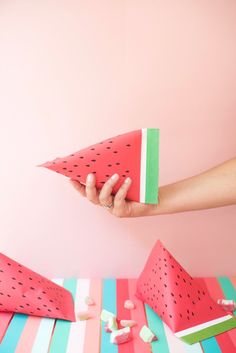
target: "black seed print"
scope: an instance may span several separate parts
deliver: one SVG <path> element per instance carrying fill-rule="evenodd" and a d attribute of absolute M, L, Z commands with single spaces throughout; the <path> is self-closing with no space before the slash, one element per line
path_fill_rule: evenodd
<path fill-rule="evenodd" d="M 8 266 L 11 266 L 11 263 L 7 263 Z"/>
<path fill-rule="evenodd" d="M 46 292 L 44 291 L 41 292 L 44 294 L 46 294 Z"/>
<path fill-rule="evenodd" d="M 100 153 L 96 153 L 96 155 L 100 155 Z"/>
<path fill-rule="evenodd" d="M 85 157 L 81 156 L 78 158 L 82 159 Z"/>
<path fill-rule="evenodd" d="M 86 167 L 90 167 L 90 164 L 86 164 Z"/>
<path fill-rule="evenodd" d="M 126 177 L 126 175 L 122 175 L 122 177 Z"/>
<path fill-rule="evenodd" d="M 82 175 L 77 175 L 78 178 L 82 177 L 80 176 Z"/>
<path fill-rule="evenodd" d="M 128 147 L 132 146 L 130 144 L 126 144 L 127 148 Z"/>
<path fill-rule="evenodd" d="M 14 277 L 12 277 L 12 280 L 16 280 L 16 278 Z"/>
<path fill-rule="evenodd" d="M 109 164 L 108 163 L 108 167 L 111 167 L 113 165 Z"/>
<path fill-rule="evenodd" d="M 31 290 L 35 290 L 35 288 L 34 287 L 30 287 Z"/>
<path fill-rule="evenodd" d="M 179 294 L 179 297 L 182 298 L 182 296 L 183 295 Z"/>
<path fill-rule="evenodd" d="M 90 161 L 95 162 L 96 162 L 96 159 L 93 159 Z"/>
<path fill-rule="evenodd" d="M 192 316 L 194 316 L 194 313 L 192 311 Z"/>
<path fill-rule="evenodd" d="M 190 298 L 190 294 L 187 294 L 188 298 Z"/>
<path fill-rule="evenodd" d="M 38 308 L 36 309 L 39 311 L 42 309 Z"/>
<path fill-rule="evenodd" d="M 95 150 L 95 148 L 91 148 L 90 150 Z"/>
<path fill-rule="evenodd" d="M 22 271 L 20 270 L 17 271 L 20 273 L 22 273 Z"/>
<path fill-rule="evenodd" d="M 117 161 L 116 165 L 120 165 L 119 161 L 118 163 Z"/>
<path fill-rule="evenodd" d="M 106 149 L 111 149 L 111 147 L 106 147 Z"/>
<path fill-rule="evenodd" d="M 178 282 L 175 282 L 175 285 L 178 286 Z"/>
<path fill-rule="evenodd" d="M 22 282 L 18 282 L 19 285 L 23 285 L 23 283 Z"/>
<path fill-rule="evenodd" d="M 0 295 L 4 295 L 1 291 L 0 294 Z"/>
<path fill-rule="evenodd" d="M 70 154 L 70 156 L 74 156 L 74 154 Z"/>
<path fill-rule="evenodd" d="M 171 292 L 171 296 L 174 296 L 173 292 L 172 294 Z"/>
<path fill-rule="evenodd" d="M 195 303 L 196 302 L 192 301 L 192 304 L 195 305 Z"/>
<path fill-rule="evenodd" d="M 7 294 L 8 297 L 11 297 L 11 295 Z"/>
<path fill-rule="evenodd" d="M 24 306 L 22 305 L 19 306 L 22 308 L 24 308 Z"/>
<path fill-rule="evenodd" d="M 67 171 L 70 172 L 74 172 L 71 170 Z"/>
<path fill-rule="evenodd" d="M 53 303 L 53 300 L 50 299 L 49 301 Z"/>
<path fill-rule="evenodd" d="M 172 315 L 169 315 L 170 318 L 172 318 Z"/>
<path fill-rule="evenodd" d="M 187 319 L 190 320 L 190 318 L 191 317 L 187 316 Z"/>
<path fill-rule="evenodd" d="M 63 163 L 67 163 L 66 159 L 65 161 L 64 159 Z"/>
<path fill-rule="evenodd" d="M 14 291 L 16 289 L 13 285 L 12 288 Z"/>
<path fill-rule="evenodd" d="M 181 313 L 179 314 L 182 319 L 182 314 Z"/>
<path fill-rule="evenodd" d="M 37 298 L 40 300 L 43 298 L 39 297 Z"/>
<path fill-rule="evenodd" d="M 31 277 L 29 277 L 29 280 L 33 280 L 33 278 Z"/>
<path fill-rule="evenodd" d="M 49 312 L 51 312 L 51 309 L 48 309 Z"/>
<path fill-rule="evenodd" d="M 30 306 L 30 304 L 28 303 L 26 303 L 26 306 Z"/>
<path fill-rule="evenodd" d="M 67 168 L 65 167 L 63 167 L 63 170 L 67 170 Z"/>
<path fill-rule="evenodd" d="M 74 164 L 74 167 L 78 167 L 78 165 L 76 164 Z"/>
<path fill-rule="evenodd" d="M 214 310 L 213 309 L 210 305 L 209 309 L 210 307 L 210 310 Z"/>
<path fill-rule="evenodd" d="M 22 296 L 23 298 L 27 298 L 26 297 L 23 293 Z"/>
<path fill-rule="evenodd" d="M 165 304 L 166 309 L 167 308 L 167 304 Z"/>
<path fill-rule="evenodd" d="M 113 151 L 114 154 L 115 152 L 115 154 L 119 152 L 115 151 Z"/>

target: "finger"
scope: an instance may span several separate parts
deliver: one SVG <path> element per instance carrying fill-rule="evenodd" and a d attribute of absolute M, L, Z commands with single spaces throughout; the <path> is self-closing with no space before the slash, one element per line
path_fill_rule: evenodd
<path fill-rule="evenodd" d="M 95 204 L 99 204 L 99 200 L 97 191 L 96 186 L 96 182 L 95 177 L 93 173 L 91 173 L 87 175 L 85 190 L 88 200 Z"/>
<path fill-rule="evenodd" d="M 119 175 L 117 174 L 113 174 L 111 178 L 109 178 L 103 186 L 101 190 L 100 189 L 99 200 L 102 205 L 106 204 L 109 205 L 113 201 L 113 197 L 111 194 L 114 186 L 118 180 L 119 179 Z"/>
<path fill-rule="evenodd" d="M 126 201 L 125 199 L 132 182 L 131 178 L 127 177 L 124 182 L 119 189 L 116 194 L 114 200 L 114 208 L 118 208 L 117 209 L 121 208 L 125 205 Z"/>
<path fill-rule="evenodd" d="M 84 197 L 86 196 L 85 190 L 85 186 L 84 186 L 78 181 L 71 179 L 69 180 L 72 186 Z"/>

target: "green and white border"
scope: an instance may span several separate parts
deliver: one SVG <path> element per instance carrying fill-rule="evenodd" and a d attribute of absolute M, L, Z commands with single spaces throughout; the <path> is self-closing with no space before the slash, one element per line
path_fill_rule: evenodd
<path fill-rule="evenodd" d="M 159 168 L 159 129 L 149 128 L 142 128 L 141 154 L 141 159 L 140 182 L 140 202 L 145 203 L 154 204 L 158 204 L 158 190 Z"/>
<path fill-rule="evenodd" d="M 180 331 L 175 333 L 175 335 L 183 341 L 189 344 L 192 344 L 200 341 L 207 338 L 211 337 L 229 330 L 236 327 L 236 317 L 235 317 L 231 315 L 227 315 L 220 318 L 215 319 L 202 324 L 197 325 L 193 327 Z"/>

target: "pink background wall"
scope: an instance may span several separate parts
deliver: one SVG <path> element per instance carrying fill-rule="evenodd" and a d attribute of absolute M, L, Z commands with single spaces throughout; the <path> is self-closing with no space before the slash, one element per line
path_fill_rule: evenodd
<path fill-rule="evenodd" d="M 65 177 L 34 166 L 40 163 L 77 150 L 102 139 L 141 127 L 157 127 L 161 128 L 160 175 L 161 184 L 172 182 L 200 172 L 235 155 L 236 103 L 236 2 L 231 0 L 161 1 L 142 0 L 58 1 L 19 1 L 2 0 L 0 6 L 0 151 L 1 159 L 0 208 L 0 247 L 2 252 L 49 276 L 136 276 L 140 271 L 148 254 L 156 239 L 160 238 L 193 275 L 219 275 L 236 273 L 235 259 L 236 237 L 236 207 L 232 206 L 213 210 L 135 219 L 118 219 L 108 214 L 104 209 L 94 206 L 78 195 Z"/>

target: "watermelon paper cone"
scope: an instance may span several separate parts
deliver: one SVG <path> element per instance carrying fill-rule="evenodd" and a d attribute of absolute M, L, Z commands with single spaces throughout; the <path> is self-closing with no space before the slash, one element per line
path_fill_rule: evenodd
<path fill-rule="evenodd" d="M 158 204 L 158 178 L 159 144 L 159 129 L 144 128 L 113 137 L 105 140 L 62 158 L 57 158 L 52 161 L 39 165 L 60 173 L 85 185 L 87 174 L 94 173 L 96 177 L 96 188 L 101 189 L 103 185 L 115 172 L 121 177 L 113 189 L 113 195 L 115 194 L 127 176 L 132 179 L 132 183 L 127 195 L 127 199 L 143 203 Z"/>
<path fill-rule="evenodd" d="M 71 321 L 75 321 L 74 305 L 71 293 L 62 287 L 56 284 L 44 277 L 36 273 L 15 261 L 0 253 L 0 311 L 21 313 L 38 316 L 63 319 Z"/>
<path fill-rule="evenodd" d="M 185 342 L 191 344 L 216 335 L 236 327 L 236 318 L 230 314 L 226 315 L 225 311 L 217 304 L 213 301 L 209 295 L 183 268 L 165 248 L 160 241 L 157 241 L 137 282 L 137 296 L 154 310 L 164 322 L 168 325 L 175 335 Z"/>

